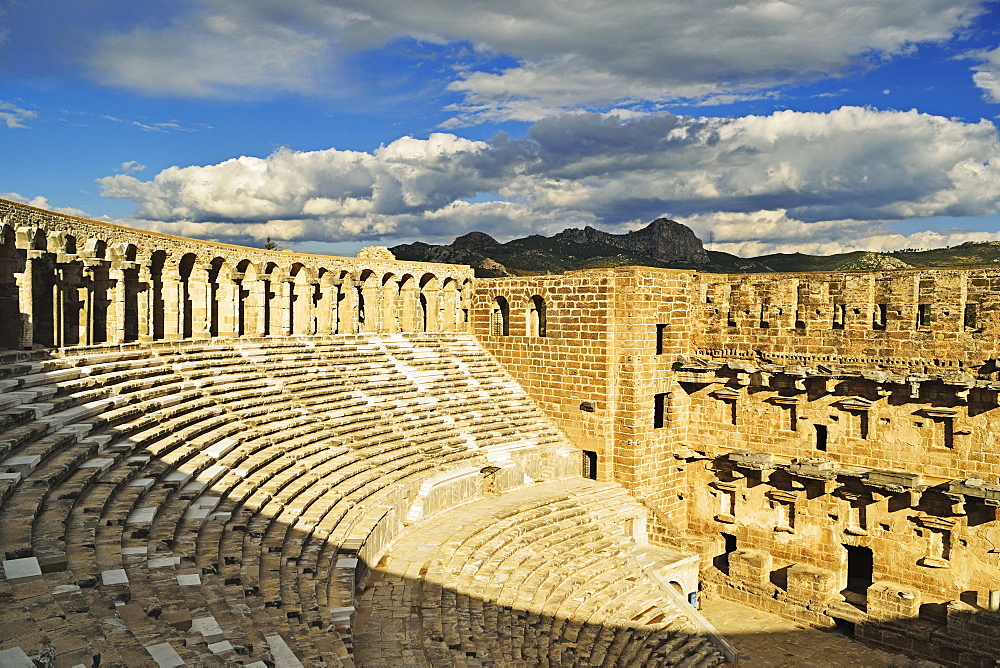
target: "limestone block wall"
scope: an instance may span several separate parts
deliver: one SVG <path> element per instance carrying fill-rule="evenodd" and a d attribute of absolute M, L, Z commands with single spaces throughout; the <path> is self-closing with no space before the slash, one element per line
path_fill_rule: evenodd
<path fill-rule="evenodd" d="M 385 249 L 366 249 L 357 259 L 256 249 L 168 236 L 50 212 L 0 199 L 0 310 L 7 315 L 0 325 L 0 348 L 58 347 L 220 337 L 466 330 L 471 267 L 395 261 Z"/>
<path fill-rule="evenodd" d="M 657 512 L 650 530 L 665 536 L 663 521 L 684 521 L 683 472 L 669 454 L 686 433 L 676 405 L 670 398 L 678 389 L 670 371 L 673 363 L 690 349 L 689 272 L 639 267 L 571 272 L 561 276 L 477 280 L 472 301 L 472 328 L 479 341 L 493 354 L 579 447 L 597 454 L 597 477 L 617 480 L 627 485 L 634 494 L 647 497 Z M 532 297 L 544 299 L 546 325 L 543 336 L 531 328 L 531 311 L 538 308 Z"/>
<path fill-rule="evenodd" d="M 653 543 L 685 542 L 702 550 L 702 575 L 707 589 L 812 624 L 855 623 L 857 634 L 893 648 L 917 652 L 947 665 L 991 665 L 990 653 L 1000 618 L 992 609 L 1000 576 L 998 508 L 1000 504 L 1000 368 L 1000 268 L 734 276 L 639 268 L 620 268 L 538 278 L 478 280 L 473 301 L 473 332 L 581 447 L 599 452 L 599 475 L 622 482 L 653 510 L 648 530 Z M 529 310 L 532 294 L 547 299 L 546 337 L 526 337 L 516 314 Z M 590 414 L 580 408 L 584 396 L 606 397 Z M 608 375 L 589 377 L 587 365 L 596 362 Z"/>

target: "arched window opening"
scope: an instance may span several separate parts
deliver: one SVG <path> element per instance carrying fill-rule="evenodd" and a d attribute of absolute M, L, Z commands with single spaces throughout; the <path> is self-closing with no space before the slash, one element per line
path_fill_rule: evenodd
<path fill-rule="evenodd" d="M 494 336 L 505 336 L 509 335 L 509 305 L 505 297 L 497 296 L 494 301 L 490 316 L 490 334 Z"/>
<path fill-rule="evenodd" d="M 536 295 L 530 298 L 527 317 L 527 336 L 546 337 L 546 305 L 544 299 L 540 296 Z"/>

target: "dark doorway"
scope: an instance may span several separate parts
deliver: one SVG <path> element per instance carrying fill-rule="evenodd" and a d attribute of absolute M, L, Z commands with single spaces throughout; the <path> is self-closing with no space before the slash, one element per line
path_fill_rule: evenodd
<path fill-rule="evenodd" d="M 597 480 L 597 454 L 595 451 L 583 450 L 583 476 L 593 480 Z"/>
<path fill-rule="evenodd" d="M 724 540 L 724 552 L 713 558 L 713 565 L 724 574 L 729 575 L 730 570 L 729 561 L 729 557 L 731 553 L 736 551 L 737 547 L 737 540 L 735 535 L 726 533 L 721 533 Z"/>
<path fill-rule="evenodd" d="M 871 548 L 845 545 L 847 552 L 847 585 L 843 591 L 845 597 L 851 604 L 865 605 L 867 596 L 867 589 L 873 584 L 873 554 Z"/>

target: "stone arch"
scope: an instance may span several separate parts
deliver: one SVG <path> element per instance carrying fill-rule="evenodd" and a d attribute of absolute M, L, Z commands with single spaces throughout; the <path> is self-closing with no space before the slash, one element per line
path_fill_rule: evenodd
<path fill-rule="evenodd" d="M 382 282 L 378 275 L 370 269 L 363 269 L 358 278 L 358 329 L 362 332 L 373 332 L 378 331 L 379 319 L 379 311 L 381 310 Z"/>
<path fill-rule="evenodd" d="M 249 259 L 241 259 L 235 266 L 235 271 L 233 275 L 234 291 L 234 335 L 239 336 L 246 336 L 250 330 L 249 305 L 251 291 L 248 288 L 248 280 L 253 281 L 256 276 L 256 271 Z"/>
<path fill-rule="evenodd" d="M 439 331 L 442 327 L 441 306 L 441 288 L 439 279 L 433 273 L 425 273 L 420 280 L 420 290 L 417 315 L 417 330 L 425 332 Z"/>
<path fill-rule="evenodd" d="M 399 298 L 401 283 L 395 274 L 391 272 L 383 275 L 381 282 L 381 289 L 379 295 L 381 302 L 379 310 L 379 320 L 376 331 L 392 333 L 400 331 L 398 318 Z"/>
<path fill-rule="evenodd" d="M 316 324 L 314 320 L 315 282 L 313 270 L 300 263 L 294 263 L 288 272 L 286 309 L 287 307 L 287 324 L 285 328 L 288 334 L 316 334 Z"/>
<path fill-rule="evenodd" d="M 441 317 L 441 329 L 444 331 L 456 331 L 459 327 L 460 300 L 461 296 L 458 282 L 452 277 L 446 277 L 442 283 L 441 292 L 441 305 L 440 309 Z"/>
<path fill-rule="evenodd" d="M 194 253 L 187 253 L 181 257 L 177 264 L 177 277 L 179 282 L 178 291 L 178 330 L 179 338 L 191 338 L 194 333 L 194 304 L 192 299 L 191 278 L 197 258 Z"/>
<path fill-rule="evenodd" d="M 510 315 L 509 303 L 505 297 L 498 295 L 494 297 L 490 314 L 490 328 L 489 332 L 491 336 L 509 336 L 509 313 Z"/>
<path fill-rule="evenodd" d="M 228 262 L 225 257 L 217 256 L 209 262 L 207 293 L 207 316 L 209 335 L 215 337 L 231 333 L 233 316 L 233 293 Z"/>
<path fill-rule="evenodd" d="M 151 310 L 150 335 L 153 340 L 161 340 L 165 338 L 165 308 L 163 274 L 167 256 L 165 250 L 156 250 L 151 254 L 149 263 L 150 285 L 150 302 Z"/>
<path fill-rule="evenodd" d="M 78 254 L 90 259 L 105 259 L 107 248 L 107 241 L 97 237 L 92 237 L 87 240 Z"/>
<path fill-rule="evenodd" d="M 77 238 L 73 235 L 67 234 L 64 238 L 64 244 L 62 250 L 62 252 L 68 255 L 75 255 L 77 252 Z"/>
<path fill-rule="evenodd" d="M 135 262 L 138 250 L 136 246 L 131 243 L 122 242 L 113 244 L 107 248 L 107 259 L 120 262 Z"/>
<path fill-rule="evenodd" d="M 527 336 L 538 337 L 547 337 L 547 308 L 545 300 L 541 296 L 536 294 L 530 297 L 527 302 L 526 323 L 526 332 Z"/>
<path fill-rule="evenodd" d="M 280 283 L 280 272 L 275 262 L 267 262 L 263 268 L 262 277 L 262 306 L 260 336 L 268 336 L 274 334 L 278 316 L 276 307 L 279 288 L 275 283 Z"/>

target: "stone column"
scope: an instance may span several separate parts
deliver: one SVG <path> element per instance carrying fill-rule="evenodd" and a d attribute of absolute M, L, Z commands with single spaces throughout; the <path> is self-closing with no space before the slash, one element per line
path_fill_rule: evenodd
<path fill-rule="evenodd" d="M 244 293 L 243 302 L 244 316 L 244 335 L 252 337 L 258 337 L 263 330 L 263 301 L 264 281 L 244 277 L 241 283 L 241 288 Z"/>
<path fill-rule="evenodd" d="M 409 280 L 400 290 L 399 321 L 399 329 L 396 331 L 411 332 L 416 332 L 422 330 L 422 314 L 419 302 L 419 291 L 413 281 Z"/>
<path fill-rule="evenodd" d="M 57 264 L 54 268 L 52 291 L 52 299 L 53 347 L 60 348 L 65 345 L 64 326 L 64 295 L 65 269 L 61 267 Z"/>
<path fill-rule="evenodd" d="M 336 333 L 337 329 L 338 315 L 337 311 L 338 307 L 339 287 L 336 282 L 324 277 L 319 284 L 320 290 L 320 296 L 317 302 L 315 315 L 317 324 L 317 334 L 326 335 Z"/>
<path fill-rule="evenodd" d="M 426 290 L 422 293 L 424 297 L 426 305 L 426 326 L 425 331 L 430 332 L 436 332 L 442 330 L 440 319 L 440 290 L 435 289 Z"/>
<path fill-rule="evenodd" d="M 355 334 L 358 330 L 358 305 L 359 300 L 358 283 L 349 277 L 339 282 L 337 289 L 339 293 L 338 298 L 337 314 L 338 318 L 337 322 L 336 333 L 341 334 Z"/>
<path fill-rule="evenodd" d="M 220 337 L 231 338 L 238 335 L 238 296 L 239 285 L 235 282 L 233 272 L 225 273 L 220 270 L 216 279 L 217 287 L 215 295 L 217 316 L 216 328 L 216 335 Z"/>
<path fill-rule="evenodd" d="M 289 289 L 294 296 L 294 300 L 290 300 L 289 308 L 291 309 L 290 317 L 289 334 L 296 335 L 310 335 L 315 333 L 313 322 L 314 309 L 313 302 L 315 288 L 313 284 L 291 280 L 288 284 Z"/>
<path fill-rule="evenodd" d="M 210 273 L 213 268 L 210 264 L 193 265 L 188 281 L 188 293 L 190 298 L 192 311 L 191 326 L 191 336 L 195 339 L 205 339 L 211 337 L 211 306 L 209 302 L 211 295 L 209 284 Z"/>
<path fill-rule="evenodd" d="M 390 280 L 380 291 L 381 303 L 379 311 L 380 315 L 380 320 L 377 331 L 388 333 L 399 333 L 401 324 L 397 309 L 399 298 L 398 285 L 394 280 Z"/>
<path fill-rule="evenodd" d="M 30 349 L 34 342 L 34 301 L 33 297 L 34 281 L 34 267 L 35 261 L 39 256 L 39 252 L 28 250 L 23 272 L 16 274 L 16 282 L 18 289 L 18 298 L 20 311 L 19 315 L 21 322 L 21 333 L 19 337 L 19 346 L 24 349 Z"/>
<path fill-rule="evenodd" d="M 152 341 L 153 332 L 154 294 L 151 268 L 145 264 L 138 264 L 137 320 L 138 326 L 138 340 L 143 343 Z"/>
<path fill-rule="evenodd" d="M 368 332 L 375 332 L 380 331 L 382 320 L 382 306 L 381 299 L 382 291 L 378 286 L 370 284 L 365 284 L 361 289 L 364 305 L 364 321 L 361 331 Z"/>
<path fill-rule="evenodd" d="M 164 317 L 164 340 L 175 341 L 182 338 L 183 330 L 183 286 L 176 269 L 168 270 L 164 268 L 161 283 L 161 295 L 163 303 Z"/>
<path fill-rule="evenodd" d="M 109 271 L 109 278 L 113 285 L 109 289 L 110 307 L 108 311 L 107 326 L 107 342 L 114 344 L 124 343 L 125 337 L 126 303 L 126 290 L 125 271 L 128 267 L 127 263 L 117 262 L 112 262 Z"/>
<path fill-rule="evenodd" d="M 467 320 L 465 316 L 471 313 L 471 301 L 472 293 L 471 284 L 458 288 L 458 310 L 456 315 L 457 323 L 457 331 L 471 331 L 471 317 Z"/>
<path fill-rule="evenodd" d="M 272 335 L 289 336 L 292 332 L 292 317 L 293 313 L 291 308 L 290 299 L 292 292 L 292 283 L 288 277 L 281 277 L 280 279 L 272 283 L 272 289 L 275 293 L 274 302 L 271 309 Z"/>

